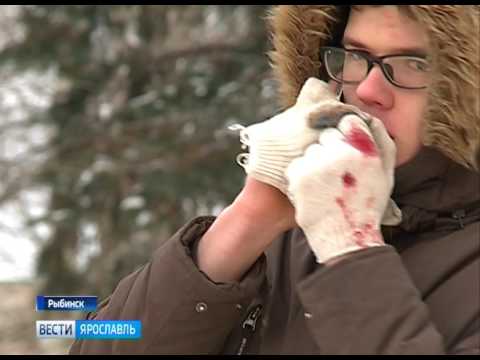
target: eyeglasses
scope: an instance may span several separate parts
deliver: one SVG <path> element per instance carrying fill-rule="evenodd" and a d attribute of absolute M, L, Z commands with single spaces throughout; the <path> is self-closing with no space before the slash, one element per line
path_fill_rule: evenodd
<path fill-rule="evenodd" d="M 387 80 L 395 86 L 405 89 L 422 89 L 427 87 L 430 80 L 430 65 L 426 59 L 418 56 L 408 55 L 403 54 L 399 55 L 390 55 L 379 57 L 375 57 L 363 51 L 332 47 L 321 47 L 320 54 L 329 76 L 335 81 L 344 84 L 358 84 L 366 78 L 375 63 L 379 66 Z"/>

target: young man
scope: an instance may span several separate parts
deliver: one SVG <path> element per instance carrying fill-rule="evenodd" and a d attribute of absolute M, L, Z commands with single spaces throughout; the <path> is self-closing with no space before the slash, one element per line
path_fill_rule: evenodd
<path fill-rule="evenodd" d="M 100 319 L 138 319 L 142 321 L 142 341 L 76 341 L 70 353 L 159 353 L 199 354 L 210 353 L 309 354 L 463 354 L 480 352 L 480 204 L 478 164 L 479 128 L 479 8 L 475 6 L 376 6 L 346 7 L 318 6 L 279 6 L 271 13 L 275 48 L 272 58 L 286 110 L 270 120 L 243 130 L 243 140 L 250 146 L 247 162 L 243 163 L 248 174 L 244 187 L 234 202 L 217 217 L 195 218 L 155 252 L 150 263 L 121 281 L 112 295 L 91 318 Z M 343 105 L 328 92 L 324 82 L 311 77 L 328 81 L 343 97 Z"/>

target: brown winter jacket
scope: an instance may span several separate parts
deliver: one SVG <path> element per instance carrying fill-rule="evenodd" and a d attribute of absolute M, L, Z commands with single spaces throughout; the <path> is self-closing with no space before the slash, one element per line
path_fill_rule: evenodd
<path fill-rule="evenodd" d="M 402 211 L 403 219 L 399 226 L 381 228 L 387 246 L 361 250 L 328 267 L 317 264 L 301 229 L 294 229 L 275 241 L 238 283 L 216 284 L 199 271 L 191 257 L 191 249 L 214 221 L 214 217 L 202 217 L 193 220 L 157 249 L 149 263 L 122 280 L 112 294 L 95 313 L 89 315 L 89 319 L 138 319 L 142 321 L 142 339 L 138 341 L 75 341 L 70 354 L 220 354 L 224 353 L 295 354 L 480 354 L 480 175 L 475 170 L 479 135 L 479 62 L 478 27 L 478 7 L 434 6 L 414 6 L 413 13 L 427 25 L 433 42 L 442 43 L 436 64 L 439 90 L 431 95 L 424 136 L 425 146 L 411 162 L 396 168 L 393 198 Z M 316 49 L 322 44 L 335 43 L 336 21 L 341 25 L 344 8 L 323 6 L 281 6 L 274 9 L 272 20 L 275 50 L 272 56 L 277 76 L 281 80 L 284 103 L 288 107 L 304 80 L 311 76 L 323 77 Z M 443 51 L 459 56 L 442 56 Z"/>

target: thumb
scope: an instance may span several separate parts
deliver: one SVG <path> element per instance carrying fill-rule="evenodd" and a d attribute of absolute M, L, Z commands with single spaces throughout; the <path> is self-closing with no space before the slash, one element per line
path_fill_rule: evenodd
<path fill-rule="evenodd" d="M 383 123 L 379 119 L 370 116 L 370 123 L 369 125 L 370 131 L 376 143 L 382 159 L 384 165 L 384 169 L 389 172 L 394 170 L 396 159 L 396 147 L 394 142 L 387 132 Z"/>

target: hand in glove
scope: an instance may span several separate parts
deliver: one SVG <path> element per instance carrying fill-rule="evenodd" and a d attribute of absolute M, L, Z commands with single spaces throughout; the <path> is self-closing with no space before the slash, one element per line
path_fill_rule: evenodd
<path fill-rule="evenodd" d="M 294 160 L 287 168 L 286 175 L 289 182 L 288 194 L 296 210 L 296 221 L 303 230 L 318 262 L 323 263 L 342 254 L 368 247 L 384 245 L 380 230 L 380 224 L 388 203 L 394 180 L 393 176 L 395 163 L 396 148 L 379 119 L 370 117 L 357 111 L 343 116 L 336 128 L 329 128 L 321 132 L 318 143 L 309 146 L 302 157 Z"/>
<path fill-rule="evenodd" d="M 249 147 L 249 153 L 240 155 L 238 162 L 242 165 L 249 176 L 275 187 L 285 194 L 287 193 L 287 182 L 285 176 L 285 170 L 292 160 L 303 155 L 307 147 L 318 141 L 319 130 L 308 125 L 312 119 L 318 120 L 316 110 L 337 104 L 335 96 L 328 87 L 327 83 L 315 78 L 309 78 L 302 88 L 294 106 L 266 121 L 252 125 L 242 129 L 240 134 L 243 144 Z M 324 126 L 333 121 L 329 117 Z"/>

